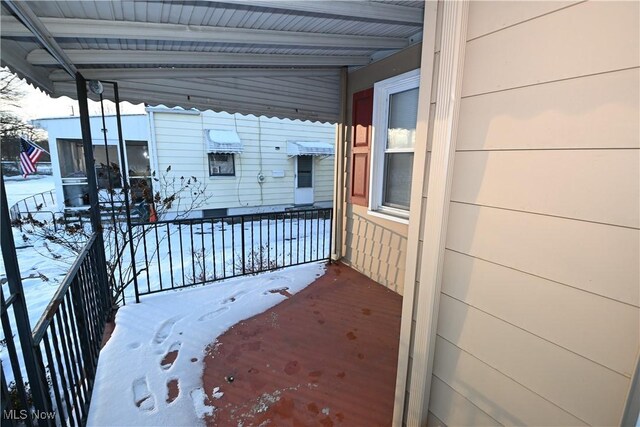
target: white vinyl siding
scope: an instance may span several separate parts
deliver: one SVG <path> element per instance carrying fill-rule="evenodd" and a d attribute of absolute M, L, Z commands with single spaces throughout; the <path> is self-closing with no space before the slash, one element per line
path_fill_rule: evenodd
<path fill-rule="evenodd" d="M 619 425 L 639 348 L 640 326 L 640 234 L 639 65 L 639 4 L 635 2 L 471 2 L 459 123 L 443 273 L 430 410 L 444 424 L 563 425 Z"/>
<path fill-rule="evenodd" d="M 333 200 L 333 192 L 334 188 L 333 184 L 334 176 L 334 162 L 335 156 L 328 156 L 326 157 L 318 156 L 314 158 L 313 168 L 314 166 L 314 201 L 316 202 L 328 201 Z"/>
<path fill-rule="evenodd" d="M 200 209 L 239 208 L 294 204 L 294 177 L 295 159 L 286 155 L 286 140 L 311 140 L 335 143 L 335 125 L 290 120 L 272 119 L 262 117 L 234 115 L 207 111 L 197 115 L 193 115 L 159 112 L 154 113 L 158 167 L 162 174 L 170 164 L 172 176 L 194 176 L 206 183 L 208 202 Z M 243 152 L 235 155 L 235 176 L 209 176 L 209 168 L 204 139 L 204 129 L 218 129 L 237 130 L 243 145 Z M 314 158 L 316 191 L 315 202 L 332 201 L 333 177 L 333 155 L 324 159 Z M 265 178 L 263 185 L 258 183 L 257 175 L 261 170 Z M 284 177 L 273 177 L 273 171 L 284 171 Z"/>

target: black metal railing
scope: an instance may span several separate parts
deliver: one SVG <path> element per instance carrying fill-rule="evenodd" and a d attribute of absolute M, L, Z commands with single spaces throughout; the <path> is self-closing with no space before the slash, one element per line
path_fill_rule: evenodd
<path fill-rule="evenodd" d="M 12 205 L 9 209 L 9 216 L 12 221 L 18 220 L 21 216 L 25 216 L 29 214 L 33 215 L 40 212 L 51 212 L 44 208 L 55 206 L 55 198 L 54 189 L 32 195 L 20 200 Z"/>
<path fill-rule="evenodd" d="M 330 259 L 331 245 L 332 209 L 327 208 L 232 216 L 206 219 L 191 219 L 137 223 L 132 224 L 135 257 L 134 270 L 138 274 L 135 286 L 136 298 L 142 295 L 190 286 L 302 264 Z"/>
<path fill-rule="evenodd" d="M 98 284 L 105 282 L 98 277 L 104 271 L 99 265 L 103 248 L 98 243 L 97 234 L 93 234 L 57 290 L 31 334 L 31 348 L 25 351 L 24 345 L 20 351 L 14 341 L 14 330 L 8 315 L 10 306 L 15 299 L 13 294 L 7 301 L 2 293 L 2 325 L 13 378 L 13 387 L 7 387 L 3 365 L 2 397 L 3 421 L 15 422 L 20 420 L 27 424 L 74 426 L 86 424 L 90 399 L 96 373 L 98 356 L 107 319 L 112 309 L 110 290 Z M 33 415 L 21 420 L 19 410 L 26 410 Z M 33 363 L 20 363 L 22 358 L 33 361 Z M 24 374 L 31 380 L 25 387 Z"/>

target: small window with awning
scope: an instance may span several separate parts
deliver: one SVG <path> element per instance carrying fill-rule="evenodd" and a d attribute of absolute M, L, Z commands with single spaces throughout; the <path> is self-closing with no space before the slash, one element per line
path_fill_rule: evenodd
<path fill-rule="evenodd" d="M 238 134 L 235 130 L 205 129 L 205 141 L 207 153 L 230 154 L 238 154 L 243 152 L 243 144 Z"/>
<path fill-rule="evenodd" d="M 334 145 L 326 142 L 316 141 L 287 141 L 287 152 L 288 156 L 330 156 L 334 155 Z"/>

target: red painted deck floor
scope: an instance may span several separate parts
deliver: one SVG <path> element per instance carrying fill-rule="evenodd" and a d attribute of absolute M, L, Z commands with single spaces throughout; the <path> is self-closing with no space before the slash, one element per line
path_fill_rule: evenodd
<path fill-rule="evenodd" d="M 206 356 L 203 380 L 210 403 L 217 408 L 213 416 L 207 419 L 207 425 L 226 426 L 391 426 L 393 409 L 402 297 L 342 264 L 329 266 L 326 274 L 300 292 L 266 312 L 238 324 L 221 336 Z M 220 386 L 224 395 L 217 400 L 213 395 L 213 388 Z"/>

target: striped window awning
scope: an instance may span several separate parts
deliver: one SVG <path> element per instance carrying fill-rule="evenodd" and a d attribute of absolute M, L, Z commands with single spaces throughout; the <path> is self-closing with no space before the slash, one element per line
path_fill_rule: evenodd
<path fill-rule="evenodd" d="M 290 156 L 301 156 L 305 155 L 314 156 L 329 156 L 334 155 L 334 145 L 329 143 L 318 141 L 287 141 L 287 154 Z"/>
<path fill-rule="evenodd" d="M 205 132 L 205 142 L 207 150 L 207 153 L 214 153 L 237 154 L 243 152 L 243 145 L 238 133 L 234 130 L 206 129 Z"/>

